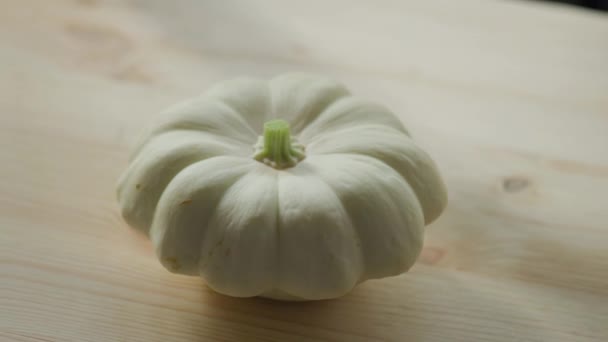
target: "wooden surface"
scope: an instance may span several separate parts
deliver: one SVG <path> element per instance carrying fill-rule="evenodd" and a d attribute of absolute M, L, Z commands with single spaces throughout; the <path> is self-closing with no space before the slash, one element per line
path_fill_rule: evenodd
<path fill-rule="evenodd" d="M 296 1 L 67 1 L 1 0 L 0 9 L 0 341 L 608 341 L 608 16 L 539 2 L 477 0 L 457 1 L 367 1 Z M 169 104 L 201 92 L 216 81 L 242 74 L 265 77 L 292 70 L 321 72 L 342 80 L 356 93 L 392 107 L 439 164 L 450 191 L 450 205 L 441 219 L 429 227 L 423 255 L 412 271 L 399 277 L 367 282 L 346 297 L 333 301 L 293 304 L 256 299 L 234 299 L 214 294 L 199 279 L 169 274 L 158 263 L 147 240 L 128 229 L 119 216 L 115 199 L 115 181 L 127 162 L 128 148 L 148 119 Z"/>

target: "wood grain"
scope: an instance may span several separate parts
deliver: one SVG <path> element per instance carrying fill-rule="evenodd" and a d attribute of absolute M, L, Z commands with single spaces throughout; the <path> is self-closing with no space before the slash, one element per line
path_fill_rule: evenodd
<path fill-rule="evenodd" d="M 0 341 L 557 341 L 608 341 L 608 209 L 608 19 L 605 15 L 534 2 L 477 0 L 449 1 L 375 1 L 354 3 L 345 0 L 293 2 L 273 1 L 82 1 L 3 0 L 0 6 L 0 323 Z M 244 74 L 266 78 L 291 69 L 324 73 L 346 83 L 359 95 L 382 102 L 397 112 L 420 143 L 437 160 L 450 189 L 450 204 L 442 218 L 429 227 L 424 250 L 416 267 L 403 276 L 367 282 L 340 300 L 293 304 L 257 299 L 234 299 L 211 293 L 199 279 L 169 274 L 156 261 L 148 241 L 127 228 L 119 217 L 114 194 L 116 179 L 127 163 L 128 149 L 148 120 L 169 104 L 201 92 L 218 80 Z"/>

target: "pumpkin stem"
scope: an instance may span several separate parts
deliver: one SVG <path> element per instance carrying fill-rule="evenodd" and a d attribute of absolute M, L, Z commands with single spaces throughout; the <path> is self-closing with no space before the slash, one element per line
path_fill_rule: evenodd
<path fill-rule="evenodd" d="M 278 169 L 283 169 L 295 166 L 300 161 L 305 158 L 304 150 L 304 146 L 300 144 L 291 136 L 289 124 L 283 120 L 278 119 L 269 121 L 264 124 L 264 131 L 263 136 L 259 137 L 258 141 L 255 147 L 254 159 L 272 167 Z"/>

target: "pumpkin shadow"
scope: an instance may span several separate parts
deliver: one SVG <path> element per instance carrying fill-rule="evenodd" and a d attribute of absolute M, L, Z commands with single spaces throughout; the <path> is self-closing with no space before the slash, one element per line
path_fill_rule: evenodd
<path fill-rule="evenodd" d="M 393 278 L 369 281 L 359 286 L 349 294 L 338 299 L 306 302 L 284 302 L 260 298 L 234 298 L 215 293 L 205 287 L 201 302 L 205 318 L 214 317 L 222 322 L 206 328 L 203 336 L 198 331 L 199 341 L 207 341 L 211 337 L 233 341 L 258 341 L 263 340 L 290 341 L 329 340 L 352 341 L 422 341 L 430 339 L 447 340 L 476 340 L 491 333 L 508 340 L 511 329 L 516 329 L 518 336 L 538 337 L 541 341 L 545 333 L 526 324 L 515 324 L 508 319 L 519 318 L 522 322 L 538 320 L 538 314 L 516 305 L 479 285 L 473 284 L 470 279 L 457 272 L 441 272 L 436 274 L 427 266 L 418 266 L 408 274 Z M 487 327 L 493 327 L 495 333 L 491 332 Z"/>
<path fill-rule="evenodd" d="M 227 340 L 242 341 L 276 340 L 287 341 L 316 339 L 331 340 L 343 338 L 348 335 L 348 326 L 353 324 L 352 317 L 346 315 L 345 300 L 349 295 L 339 299 L 317 301 L 295 302 L 278 301 L 259 297 L 249 298 L 234 298 L 216 293 L 206 287 L 204 288 L 203 303 L 207 308 L 206 313 L 221 317 L 229 322 L 230 328 L 222 331 L 221 336 Z M 368 330 L 367 322 L 357 322 L 358 329 Z M 201 337 L 200 341 L 206 341 L 206 337 Z"/>

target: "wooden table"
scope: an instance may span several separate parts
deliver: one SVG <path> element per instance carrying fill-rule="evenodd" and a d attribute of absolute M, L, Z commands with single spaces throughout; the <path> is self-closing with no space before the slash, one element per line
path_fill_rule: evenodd
<path fill-rule="evenodd" d="M 0 340 L 5 341 L 493 341 L 608 341 L 608 16 L 539 2 L 478 0 L 448 1 L 345 1 L 181 1 L 143 0 L 124 1 L 2 0 L 0 12 Z M 266 78 L 291 69 L 327 74 L 348 84 L 355 93 L 386 104 L 399 114 L 421 145 L 429 151 L 443 171 L 450 193 L 450 203 L 443 217 L 429 227 L 424 251 L 414 269 L 402 276 L 367 282 L 340 300 L 293 304 L 257 299 L 233 299 L 210 292 L 200 279 L 169 274 L 155 260 L 149 241 L 127 228 L 118 214 L 114 184 L 127 163 L 128 148 L 149 119 L 171 103 L 198 94 L 216 81 L 242 74 Z"/>

